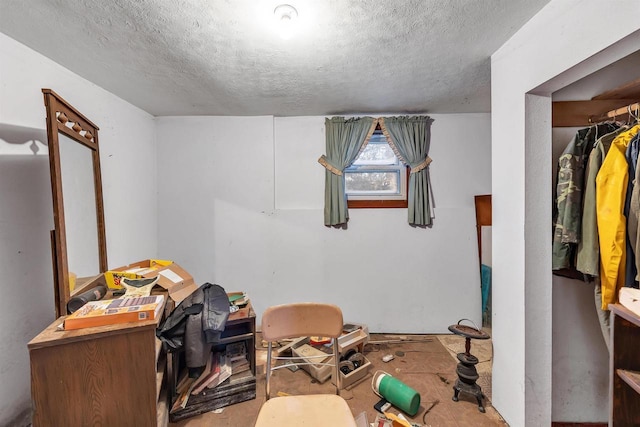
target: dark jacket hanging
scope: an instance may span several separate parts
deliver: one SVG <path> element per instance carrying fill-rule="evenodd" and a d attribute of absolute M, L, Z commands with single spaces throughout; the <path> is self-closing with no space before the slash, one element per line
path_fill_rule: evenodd
<path fill-rule="evenodd" d="M 155 333 L 168 351 L 175 351 L 185 347 L 187 367 L 192 368 L 197 368 L 205 365 L 213 344 L 217 343 L 229 317 L 229 302 L 227 294 L 221 286 L 209 283 L 205 283 L 182 301 L 162 323 Z"/>

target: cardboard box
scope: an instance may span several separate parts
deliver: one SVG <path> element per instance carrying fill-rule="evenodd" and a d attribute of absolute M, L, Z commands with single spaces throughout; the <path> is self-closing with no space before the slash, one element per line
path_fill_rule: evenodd
<path fill-rule="evenodd" d="M 164 260 L 147 259 L 125 266 L 119 267 L 104 273 L 107 285 L 109 289 L 122 289 L 121 281 L 123 277 L 132 279 L 156 276 L 159 268 L 162 268 L 172 264 L 172 261 Z"/>
<path fill-rule="evenodd" d="M 309 350 L 309 337 L 304 337 L 291 342 L 284 351 L 290 349 L 292 356 L 297 357 L 293 362 L 302 363 L 316 363 L 312 364 L 298 365 L 309 374 L 322 384 L 331 377 L 332 383 L 336 384 L 333 378 L 333 366 L 317 364 L 318 359 L 308 359 L 306 357 L 312 354 L 320 354 Z M 366 326 L 348 333 L 344 334 L 338 338 L 338 345 L 339 353 L 343 355 L 352 349 L 363 354 L 365 344 L 369 341 L 369 335 Z M 342 389 L 349 386 L 364 378 L 368 373 L 372 363 L 363 355 L 365 362 L 359 367 L 346 375 L 338 370 L 342 383 Z M 330 358 L 331 354 L 327 354 L 327 361 L 331 362 Z"/>
<path fill-rule="evenodd" d="M 363 355 L 364 362 L 361 366 L 345 375 L 340 371 L 338 371 L 341 381 L 341 389 L 348 387 L 357 382 L 363 378 L 368 374 L 371 364 L 369 360 Z M 332 378 L 332 383 L 336 384 L 335 383 Z"/>
<path fill-rule="evenodd" d="M 339 353 L 342 354 L 346 353 L 349 349 L 355 349 L 359 352 L 362 353 L 364 349 L 364 345 L 368 342 L 369 338 L 368 330 L 362 329 L 356 329 L 355 331 L 345 334 L 341 335 L 338 339 L 338 345 Z"/>
<path fill-rule="evenodd" d="M 293 357 L 298 357 L 292 362 L 297 363 L 312 363 L 299 365 L 299 368 L 303 369 L 319 382 L 323 383 L 329 379 L 332 375 L 333 366 L 319 364 L 322 363 L 332 363 L 332 353 L 327 353 L 325 359 L 315 357 L 310 359 L 309 356 L 313 356 L 322 355 L 322 351 L 309 345 L 309 337 L 301 338 L 293 342 L 291 346 L 291 352 Z"/>
<path fill-rule="evenodd" d="M 192 276 L 175 262 L 167 260 L 148 259 L 125 266 L 116 268 L 104 273 L 107 285 L 111 289 L 121 289 L 122 286 L 120 282 L 123 277 L 128 278 L 142 278 L 159 277 L 158 281 L 156 285 L 161 287 L 167 291 L 170 298 L 177 304 L 193 292 L 197 287 Z"/>
<path fill-rule="evenodd" d="M 359 328 L 348 333 L 341 335 L 338 339 L 338 345 L 339 353 L 343 355 L 352 350 L 362 354 L 364 359 L 364 363 L 356 369 L 350 372 L 346 375 L 340 371 L 337 372 L 341 379 L 341 388 L 343 389 L 357 382 L 366 376 L 371 366 L 370 362 L 364 355 L 364 347 L 369 340 L 369 335 L 367 325 L 360 325 Z M 332 378 L 332 383 L 335 384 L 335 379 Z"/>

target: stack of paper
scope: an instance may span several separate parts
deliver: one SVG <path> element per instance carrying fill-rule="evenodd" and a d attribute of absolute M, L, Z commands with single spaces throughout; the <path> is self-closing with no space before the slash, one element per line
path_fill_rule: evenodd
<path fill-rule="evenodd" d="M 637 289 L 628 287 L 624 287 L 620 289 L 619 296 L 619 303 L 637 315 L 640 316 L 640 289 Z"/>

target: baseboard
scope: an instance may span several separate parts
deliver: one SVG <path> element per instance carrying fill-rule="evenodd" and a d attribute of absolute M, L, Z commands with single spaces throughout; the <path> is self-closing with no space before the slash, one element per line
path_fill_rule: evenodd
<path fill-rule="evenodd" d="M 597 422 L 552 422 L 552 427 L 607 427 L 609 423 Z"/>
<path fill-rule="evenodd" d="M 6 424 L 6 426 L 11 427 L 31 427 L 32 415 L 32 411 L 30 407 L 22 412 L 17 416 Z"/>

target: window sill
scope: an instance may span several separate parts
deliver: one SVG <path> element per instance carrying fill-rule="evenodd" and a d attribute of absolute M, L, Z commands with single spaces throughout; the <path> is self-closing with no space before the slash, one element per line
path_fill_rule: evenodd
<path fill-rule="evenodd" d="M 384 208 L 407 208 L 409 203 L 405 200 L 348 200 L 347 205 L 349 209 L 354 209 L 377 208 L 375 209 Z"/>

